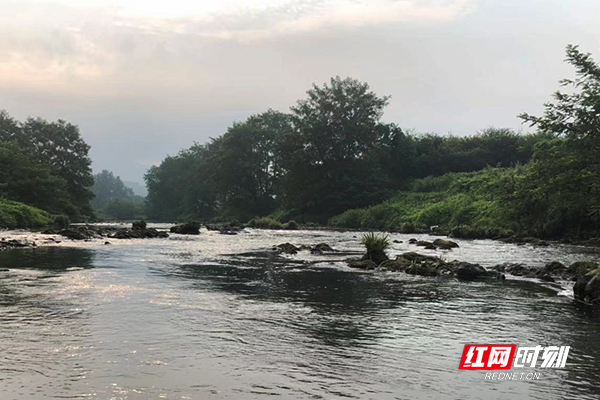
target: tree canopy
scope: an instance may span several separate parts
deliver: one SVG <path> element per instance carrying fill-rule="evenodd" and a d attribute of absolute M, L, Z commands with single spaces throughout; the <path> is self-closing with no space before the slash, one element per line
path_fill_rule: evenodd
<path fill-rule="evenodd" d="M 16 121 L 5 111 L 0 111 L 0 160 L 3 167 L 0 173 L 0 197 L 33 205 L 49 212 L 68 215 L 73 220 L 91 219 L 95 217 L 90 204 L 93 194 L 90 189 L 93 183 L 91 168 L 91 161 L 88 155 L 89 147 L 81 137 L 77 126 L 61 120 L 51 122 L 38 118 L 30 118 L 23 122 Z"/>

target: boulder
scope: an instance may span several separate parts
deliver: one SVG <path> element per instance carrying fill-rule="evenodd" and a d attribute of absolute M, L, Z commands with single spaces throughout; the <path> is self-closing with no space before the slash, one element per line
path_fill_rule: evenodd
<path fill-rule="evenodd" d="M 584 274 L 578 278 L 574 287 L 574 294 L 576 299 L 592 304 L 600 304 L 600 268 L 598 267 Z"/>
<path fill-rule="evenodd" d="M 200 233 L 200 223 L 194 222 L 187 222 L 182 224 L 176 225 L 170 228 L 170 232 L 173 233 L 188 235 L 199 235 Z M 219 230 L 221 229 L 216 229 Z"/>
<path fill-rule="evenodd" d="M 454 269 L 454 273 L 457 278 L 463 280 L 477 280 L 484 279 L 489 277 L 488 271 L 480 265 L 466 262 L 454 262 L 452 268 Z"/>
<path fill-rule="evenodd" d="M 378 265 L 389 259 L 385 252 L 386 251 L 370 251 L 372 252 L 368 252 L 363 256 L 362 260 L 369 260 L 373 261 L 376 265 Z"/>
<path fill-rule="evenodd" d="M 539 279 L 546 282 L 555 282 L 555 280 L 550 274 L 546 273 L 542 273 L 541 275 L 540 273 Z"/>
<path fill-rule="evenodd" d="M 335 250 L 327 244 L 325 243 L 320 243 L 315 245 L 310 249 L 312 250 L 316 250 L 320 252 L 334 252 Z"/>
<path fill-rule="evenodd" d="M 553 261 L 551 262 L 546 264 L 544 268 L 544 271 L 551 274 L 560 273 L 566 271 L 567 267 L 563 264 L 557 261 Z"/>
<path fill-rule="evenodd" d="M 576 278 L 586 275 L 590 271 L 598 267 L 598 263 L 586 261 L 579 261 L 573 263 L 567 268 L 566 272 Z"/>
<path fill-rule="evenodd" d="M 147 223 L 143 220 L 139 220 L 141 221 L 134 221 L 132 224 L 132 230 L 145 230 L 147 226 Z"/>
<path fill-rule="evenodd" d="M 403 243 L 403 241 L 399 240 L 393 240 L 393 243 L 398 243 L 396 244 Z"/>
<path fill-rule="evenodd" d="M 437 239 L 433 241 L 433 245 L 434 245 L 439 248 L 446 250 L 450 250 L 453 248 L 457 248 L 460 246 L 455 242 L 450 240 L 444 239 Z"/>
<path fill-rule="evenodd" d="M 297 254 L 297 253 L 300 249 L 294 245 L 289 243 L 285 243 L 275 246 L 275 248 L 279 253 L 293 254 Z"/>
<path fill-rule="evenodd" d="M 82 230 L 76 229 L 64 229 L 57 232 L 62 236 L 72 240 L 84 240 L 90 238 L 89 234 L 86 232 Z"/>
<path fill-rule="evenodd" d="M 409 244 L 415 244 L 419 241 L 415 238 L 410 238 L 408 241 Z"/>

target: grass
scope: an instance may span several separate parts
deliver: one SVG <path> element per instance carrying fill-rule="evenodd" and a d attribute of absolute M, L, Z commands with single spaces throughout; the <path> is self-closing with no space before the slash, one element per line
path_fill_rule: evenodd
<path fill-rule="evenodd" d="M 28 228 L 37 228 L 47 226 L 53 222 L 52 216 L 48 213 L 42 210 L 21 203 L 3 199 L 0 199 L 0 228 L 14 229 L 19 228 L 23 229 Z"/>
<path fill-rule="evenodd" d="M 494 189 L 489 187 L 489 182 L 493 182 L 502 173 L 492 169 L 473 173 L 456 173 L 416 180 L 410 191 L 400 192 L 394 197 L 382 203 L 363 209 L 351 209 L 330 219 L 329 225 L 335 227 L 371 230 L 392 231 L 405 233 L 428 232 L 430 226 L 438 226 L 448 231 L 454 228 L 457 238 L 462 234 L 472 237 L 494 237 L 515 229 L 514 223 L 508 215 L 507 207 L 499 199 L 494 197 Z"/>
<path fill-rule="evenodd" d="M 375 253 L 381 253 L 388 249 L 390 245 L 389 236 L 385 234 L 379 234 L 370 232 L 363 235 L 361 242 L 366 248 L 368 254 Z"/>

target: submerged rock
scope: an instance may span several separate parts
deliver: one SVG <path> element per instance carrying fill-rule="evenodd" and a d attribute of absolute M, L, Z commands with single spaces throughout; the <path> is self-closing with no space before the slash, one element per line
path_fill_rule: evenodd
<path fill-rule="evenodd" d="M 335 252 L 335 251 L 332 247 L 325 243 L 320 243 L 311 247 L 311 251 L 326 252 Z"/>
<path fill-rule="evenodd" d="M 370 260 L 353 260 L 348 262 L 348 266 L 352 268 L 362 269 L 367 270 L 372 270 L 376 268 L 377 268 L 377 264 L 374 262 Z"/>
<path fill-rule="evenodd" d="M 134 230 L 122 229 L 117 231 L 112 234 L 108 235 L 109 238 L 122 239 L 134 239 L 157 238 L 165 238 L 169 237 L 168 233 L 163 231 L 159 231 L 153 228 L 150 228 L 142 230 Z"/>

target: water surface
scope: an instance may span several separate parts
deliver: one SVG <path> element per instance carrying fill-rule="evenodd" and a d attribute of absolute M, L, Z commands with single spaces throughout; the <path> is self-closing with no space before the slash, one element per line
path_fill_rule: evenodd
<path fill-rule="evenodd" d="M 360 234 L 318 231 L 251 231 L 233 237 L 205 231 L 199 236 L 173 235 L 168 239 L 105 241 L 46 243 L 44 236 L 15 231 L 8 234 L 37 241 L 39 248 L 0 251 L 0 267 L 10 271 L 0 273 L 0 394 L 2 399 L 74 398 L 79 399 L 349 399 L 574 399 L 597 399 L 600 395 L 600 343 L 596 340 L 600 326 L 598 315 L 573 301 L 567 282 L 564 291 L 554 285 L 522 280 L 472 283 L 410 276 L 400 273 L 366 272 L 347 269 L 342 256 L 318 256 L 303 252 L 283 259 L 243 254 L 267 249 L 278 243 L 313 244 L 324 242 L 343 251 L 360 251 Z M 565 370 L 541 370 L 540 381 L 485 382 L 483 371 L 458 371 L 459 358 L 465 343 L 515 343 L 519 345 L 571 345 Z M 549 261 L 600 260 L 595 249 L 561 245 L 539 248 L 484 241 L 464 241 L 452 252 L 418 251 L 490 266 L 505 261 L 540 266 Z M 392 255 L 417 249 L 405 241 L 414 235 L 395 235 L 391 237 L 405 242 L 393 244 Z"/>

